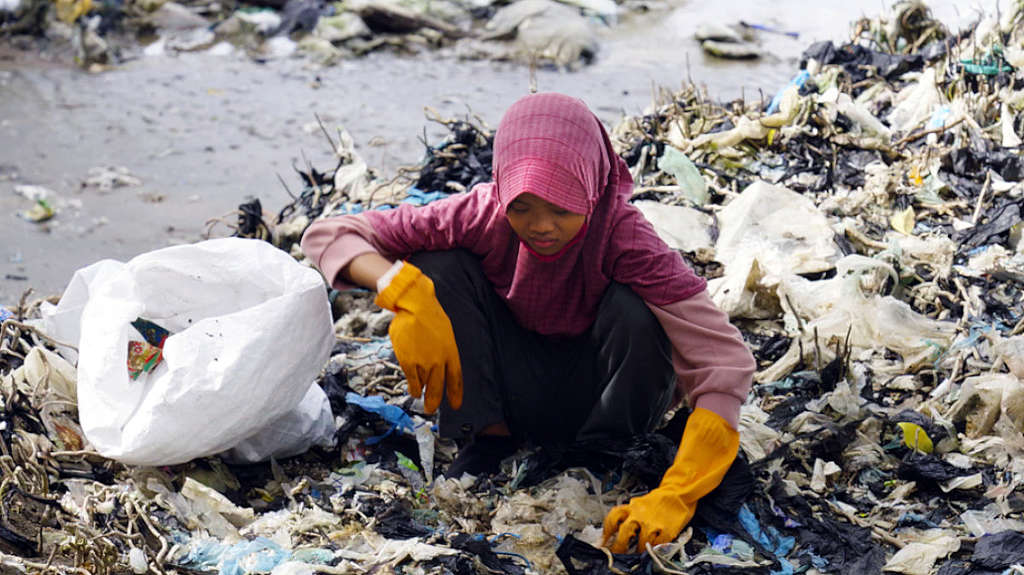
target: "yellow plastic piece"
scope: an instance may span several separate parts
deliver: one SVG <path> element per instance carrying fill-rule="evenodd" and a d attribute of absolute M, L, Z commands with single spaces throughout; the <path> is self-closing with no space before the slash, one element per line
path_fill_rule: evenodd
<path fill-rule="evenodd" d="M 923 185 L 924 181 L 921 175 L 921 171 L 919 166 L 915 165 L 911 170 L 909 175 L 909 179 L 914 185 L 919 186 Z"/>
<path fill-rule="evenodd" d="M 906 422 L 901 422 L 897 424 L 901 429 L 903 433 L 903 442 L 907 447 L 923 453 L 929 454 L 933 452 L 933 445 L 932 441 L 924 429 L 914 423 Z"/>
<path fill-rule="evenodd" d="M 78 18 L 90 11 L 92 7 L 92 0 L 56 0 L 56 12 L 58 19 L 67 24 L 71 24 L 78 20 Z"/>

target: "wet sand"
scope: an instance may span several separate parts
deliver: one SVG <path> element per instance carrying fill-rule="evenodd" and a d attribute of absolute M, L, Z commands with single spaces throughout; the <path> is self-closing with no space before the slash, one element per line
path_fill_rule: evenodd
<path fill-rule="evenodd" d="M 201 239 L 209 219 L 228 213 L 249 196 L 259 197 L 267 210 L 276 211 L 289 200 L 276 176 L 297 187 L 293 164 L 328 168 L 334 161 L 315 120 L 318 113 L 330 130 L 343 127 L 351 133 L 364 160 L 386 175 L 422 159 L 424 130 L 430 143 L 437 143 L 445 130 L 425 120 L 423 106 L 430 106 L 449 118 L 472 111 L 494 126 L 507 106 L 529 90 L 529 69 L 515 64 L 457 60 L 443 53 L 425 53 L 412 57 L 381 53 L 322 69 L 298 58 L 258 64 L 240 55 L 191 54 L 142 58 L 96 75 L 6 50 L 0 64 L 0 304 L 14 304 L 28 286 L 39 296 L 59 294 L 75 270 L 103 258 L 125 259 L 159 247 Z M 610 127 L 625 113 L 637 113 L 651 102 L 653 85 L 675 88 L 688 79 L 705 85 L 714 99 L 769 99 L 797 70 L 801 50 L 817 39 L 845 40 L 851 20 L 881 11 L 882 3 L 870 1 L 808 3 L 796 0 L 746 1 L 683 5 L 670 11 L 636 16 L 602 32 L 602 48 L 594 65 L 573 74 L 542 70 L 536 75 L 539 89 L 566 92 L 583 98 Z M 704 55 L 692 34 L 700 22 L 734 22 L 741 19 L 801 33 L 800 39 L 768 34 L 760 36 L 769 55 L 757 62 L 725 62 Z M 56 193 L 57 217 L 39 225 L 17 217 L 33 203 L 12 192 L 20 184 L 42 185 Z M 143 185 L 104 191 L 81 186 L 91 167 L 124 165 Z M 936 13 L 947 22 L 964 22 L 972 16 L 948 1 L 937 4 Z M 213 235 L 227 235 L 222 226 Z"/>

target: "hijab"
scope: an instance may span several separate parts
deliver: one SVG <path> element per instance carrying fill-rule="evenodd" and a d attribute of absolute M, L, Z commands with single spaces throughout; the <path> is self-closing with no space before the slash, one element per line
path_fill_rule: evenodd
<path fill-rule="evenodd" d="M 495 133 L 493 160 L 494 181 L 477 185 L 467 194 L 456 195 L 424 207 L 367 213 L 383 247 L 396 256 L 422 250 L 464 248 L 480 257 L 483 271 L 523 327 L 550 336 L 572 336 L 581 334 L 593 323 L 603 294 L 612 281 L 627 285 L 648 304 L 665 306 L 705 290 L 706 285 L 658 235 L 637 208 L 628 203 L 634 184 L 625 162 L 615 153 L 604 126 L 581 100 L 560 94 L 542 92 L 519 99 L 505 113 Z M 509 203 L 526 191 L 587 218 L 579 236 L 554 257 L 539 257 L 517 239 L 505 215 Z M 437 235 L 429 239 L 410 236 Z"/>

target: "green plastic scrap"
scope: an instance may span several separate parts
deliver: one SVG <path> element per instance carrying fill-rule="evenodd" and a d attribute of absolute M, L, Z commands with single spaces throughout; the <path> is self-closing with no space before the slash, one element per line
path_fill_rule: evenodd
<path fill-rule="evenodd" d="M 960 61 L 963 65 L 966 72 L 973 75 L 979 75 L 996 76 L 1003 73 L 1012 73 L 1015 69 L 1007 63 L 1004 57 L 1002 46 L 997 44 L 993 46 L 983 58 L 977 60 L 969 59 L 963 59 Z"/>
<path fill-rule="evenodd" d="M 397 459 L 399 465 L 417 473 L 420 471 L 419 467 L 409 458 L 400 452 L 395 452 Z"/>
<path fill-rule="evenodd" d="M 671 146 L 665 146 L 664 151 L 658 162 L 659 169 L 670 174 L 676 179 L 676 183 L 682 188 L 684 197 L 699 205 L 704 205 L 710 199 L 707 184 L 697 167 L 683 152 Z"/>

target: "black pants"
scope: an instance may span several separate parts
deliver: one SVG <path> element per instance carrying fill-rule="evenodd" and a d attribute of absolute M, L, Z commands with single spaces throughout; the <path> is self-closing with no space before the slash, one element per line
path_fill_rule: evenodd
<path fill-rule="evenodd" d="M 434 281 L 437 298 L 451 320 L 463 370 L 464 394 L 462 409 L 454 410 L 443 400 L 440 415 L 440 434 L 446 438 L 467 439 L 491 424 L 505 422 L 514 436 L 540 445 L 565 444 L 580 440 L 625 438 L 654 430 L 670 404 L 675 383 L 670 344 L 659 322 L 640 297 L 625 285 L 612 283 L 604 293 L 594 324 L 580 336 L 568 338 L 547 337 L 520 327 L 483 272 L 477 258 L 466 251 L 453 251 L 417 253 L 409 260 Z"/>

